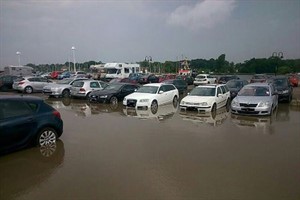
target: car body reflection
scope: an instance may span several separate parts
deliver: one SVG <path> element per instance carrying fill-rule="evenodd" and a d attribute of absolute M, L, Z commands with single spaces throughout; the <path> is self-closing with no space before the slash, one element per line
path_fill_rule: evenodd
<path fill-rule="evenodd" d="M 63 164 L 65 152 L 64 145 L 63 141 L 59 140 L 54 144 L 48 146 L 32 148 L 21 151 L 1 157 L 0 158 L 1 183 L 0 192 L 1 199 L 14 199 L 23 194 L 28 193 L 50 178 L 53 173 Z"/>
<path fill-rule="evenodd" d="M 180 118 L 181 116 L 183 120 L 190 121 L 194 123 L 199 124 L 204 123 L 213 126 L 218 126 L 223 124 L 229 116 L 230 114 L 228 108 L 224 107 L 223 107 L 214 112 L 209 112 L 203 113 L 191 111 L 186 111 L 182 110 L 179 112 Z"/>
<path fill-rule="evenodd" d="M 171 119 L 177 111 L 177 106 L 175 106 L 172 104 L 168 104 L 164 105 L 158 106 L 157 112 L 152 112 L 151 109 L 144 110 L 132 108 L 126 108 L 124 107 L 123 111 L 126 116 L 129 116 L 138 118 L 143 120 L 150 119 L 154 119 L 161 122 L 162 121 L 164 121 L 168 119 Z"/>

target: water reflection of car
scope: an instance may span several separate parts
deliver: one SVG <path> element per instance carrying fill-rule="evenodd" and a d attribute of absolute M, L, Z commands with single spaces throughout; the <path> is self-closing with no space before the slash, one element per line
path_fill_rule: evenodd
<path fill-rule="evenodd" d="M 127 116 L 135 117 L 141 119 L 155 119 L 159 121 L 164 121 L 173 117 L 177 110 L 177 106 L 175 106 L 172 104 L 165 104 L 167 105 L 162 105 L 158 107 L 157 112 L 152 112 L 151 109 L 146 110 L 142 110 L 133 108 L 128 108 L 128 107 L 123 109 L 124 114 Z"/>
<path fill-rule="evenodd" d="M 249 84 L 247 80 L 243 80 L 239 79 L 240 80 L 234 79 L 236 80 L 229 80 L 226 84 L 226 85 L 228 88 L 230 92 L 231 99 L 232 99 L 236 96 L 243 86 L 247 85 L 248 84 Z"/>
<path fill-rule="evenodd" d="M 27 149 L 26 150 L 0 157 L 0 163 L 1 180 L 0 195 L 1 199 L 17 199 L 21 195 L 27 194 L 33 190 L 38 187 L 44 182 L 48 180 L 58 168 L 62 166 L 64 159 L 65 153 L 64 144 L 61 140 L 57 140 L 56 143 L 51 144 L 46 146 Z"/>
<path fill-rule="evenodd" d="M 92 91 L 89 96 L 89 101 L 91 102 L 110 103 L 114 104 L 118 104 L 118 101 L 122 101 L 124 98 L 126 96 L 136 91 L 139 87 L 138 85 L 126 83 L 114 83 L 116 84 L 111 84 L 102 90 L 96 91 Z"/>
<path fill-rule="evenodd" d="M 87 78 L 66 78 L 62 80 L 61 80 L 56 83 L 49 84 L 43 87 L 43 93 L 49 95 L 47 96 L 60 97 L 69 97 L 70 95 L 70 89 L 72 85 L 73 85 L 75 81 L 87 80 Z"/>
<path fill-rule="evenodd" d="M 159 105 L 167 104 L 168 103 L 173 102 L 174 105 L 177 105 L 179 94 L 178 90 L 175 86 L 171 84 L 161 83 L 151 83 L 153 84 L 148 84 L 144 85 L 141 87 L 135 92 L 131 94 L 126 96 L 123 101 L 123 105 L 128 107 L 132 107 L 138 109 L 151 109 L 153 113 L 157 110 Z"/>
<path fill-rule="evenodd" d="M 272 83 L 252 83 L 243 87 L 235 98 L 232 100 L 231 105 L 231 112 L 234 114 L 260 115 L 271 115 L 272 113 L 278 105 L 278 96 Z"/>
<path fill-rule="evenodd" d="M 60 113 L 52 107 L 45 103 L 42 99 L 37 97 L 23 96 L 0 96 L 0 154 L 4 154 L 24 148 L 29 146 L 33 144 L 37 145 L 42 146 L 49 143 L 55 143 L 58 138 L 62 135 L 63 131 L 63 122 Z"/>
<path fill-rule="evenodd" d="M 278 94 L 278 101 L 284 101 L 289 103 L 290 101 L 291 103 L 293 92 L 293 88 L 289 81 L 288 77 L 286 76 L 275 76 L 271 78 L 270 77 L 269 82 L 273 83 L 274 87 Z"/>
<path fill-rule="evenodd" d="M 255 128 L 257 133 L 259 131 L 261 131 L 263 133 L 272 134 L 274 130 L 273 129 L 272 125 L 273 117 L 275 116 L 254 116 L 236 115 L 231 115 L 231 121 L 240 128 L 242 129 Z M 245 131 L 240 131 L 243 132 L 247 132 Z"/>
<path fill-rule="evenodd" d="M 180 110 L 179 114 L 182 119 L 188 121 L 190 121 L 194 123 L 204 123 L 208 124 L 212 126 L 218 126 L 224 123 L 229 116 L 230 114 L 229 109 L 225 107 L 222 107 L 222 108 L 218 110 L 215 112 L 211 112 L 201 113 L 188 111 L 184 110 Z"/>

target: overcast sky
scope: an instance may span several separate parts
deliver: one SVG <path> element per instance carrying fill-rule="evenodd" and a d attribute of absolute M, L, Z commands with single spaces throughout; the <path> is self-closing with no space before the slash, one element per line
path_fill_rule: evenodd
<path fill-rule="evenodd" d="M 11 65 L 18 65 L 17 51 L 21 52 L 21 64 L 31 63 L 35 64 L 62 63 L 73 59 L 71 47 L 75 45 L 75 52 L 76 62 L 83 62 L 93 60 L 105 62 L 133 62 L 145 60 L 145 56 L 151 56 L 156 61 L 176 60 L 185 57 L 189 59 L 201 58 L 205 59 L 216 58 L 222 54 L 226 54 L 226 60 L 234 62 L 243 62 L 252 58 L 263 58 L 270 57 L 273 52 L 283 52 L 285 58 L 300 58 L 300 0 L 202 0 L 197 1 L 175 0 L 83 0 L 0 0 L 0 66 Z"/>

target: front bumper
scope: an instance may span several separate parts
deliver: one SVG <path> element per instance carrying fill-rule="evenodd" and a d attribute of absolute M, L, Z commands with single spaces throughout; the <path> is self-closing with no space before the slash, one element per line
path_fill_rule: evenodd
<path fill-rule="evenodd" d="M 194 105 L 181 104 L 180 107 L 181 110 L 192 110 L 200 112 L 211 112 L 211 106 L 204 106 L 206 107 Z"/>
<path fill-rule="evenodd" d="M 235 114 L 250 115 L 259 115 L 263 116 L 266 115 L 270 115 L 272 111 L 272 108 L 270 107 L 245 107 L 235 106 L 231 106 L 231 113 Z"/>

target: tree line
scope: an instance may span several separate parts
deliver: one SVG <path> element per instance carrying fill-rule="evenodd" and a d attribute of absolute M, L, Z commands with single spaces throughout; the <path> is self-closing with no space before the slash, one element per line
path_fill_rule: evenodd
<path fill-rule="evenodd" d="M 260 58 L 254 58 L 247 60 L 242 63 L 237 63 L 235 64 L 226 60 L 226 54 L 221 54 L 218 58 L 205 59 L 193 59 L 188 61 L 189 67 L 192 70 L 198 73 L 230 74 L 236 74 L 234 73 L 245 74 L 261 73 L 276 74 L 284 74 L 291 73 L 300 72 L 300 59 L 282 59 L 278 57 Z M 176 73 L 181 67 L 181 61 L 150 62 L 145 60 L 141 61 L 138 61 L 142 69 L 147 69 L 148 72 L 159 73 Z M 58 70 L 73 70 L 75 65 L 71 62 L 66 62 L 62 64 L 41 64 L 37 65 L 30 63 L 25 66 L 33 67 L 35 71 L 44 72 L 48 72 Z M 76 69 L 79 70 L 89 72 L 90 70 L 90 66 L 93 65 L 102 64 L 101 61 L 89 61 L 82 63 L 76 63 Z"/>

